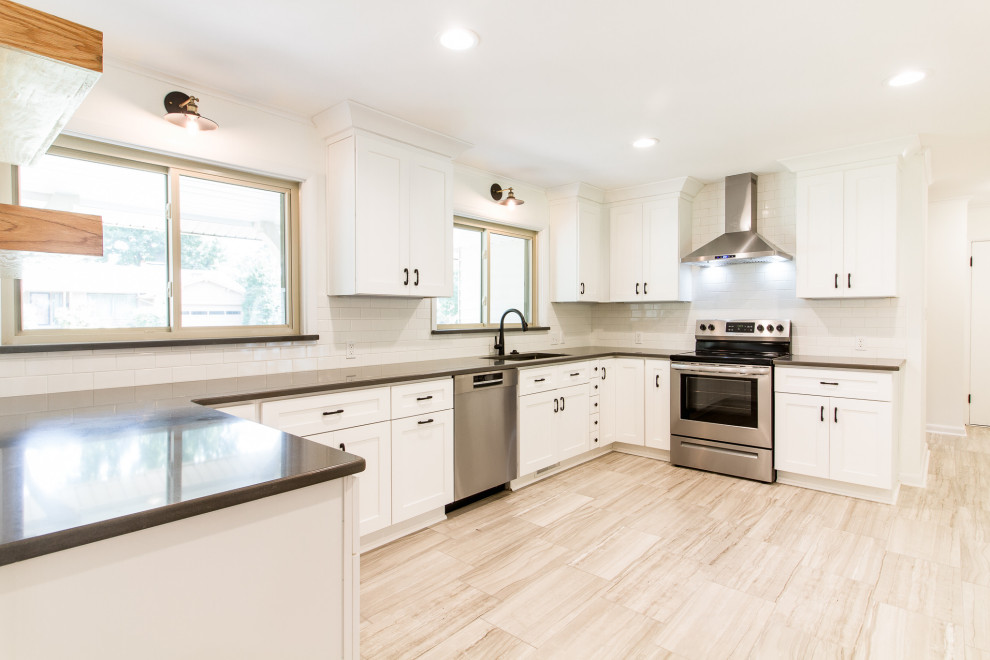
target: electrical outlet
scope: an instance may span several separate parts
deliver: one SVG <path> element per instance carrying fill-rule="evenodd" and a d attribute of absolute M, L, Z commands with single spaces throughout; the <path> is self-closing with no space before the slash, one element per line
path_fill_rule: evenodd
<path fill-rule="evenodd" d="M 354 342 L 346 342 L 346 359 L 356 359 L 356 348 Z"/>
<path fill-rule="evenodd" d="M 565 336 L 562 330 L 558 335 L 559 342 L 562 346 L 565 342 Z"/>
<path fill-rule="evenodd" d="M 866 351 L 866 342 L 864 337 L 855 337 L 855 350 L 860 351 Z"/>
<path fill-rule="evenodd" d="M 559 334 L 555 333 L 550 333 L 549 337 L 551 346 L 552 345 L 558 345 L 560 342 L 560 338 Z"/>
<path fill-rule="evenodd" d="M 642 344 L 643 342 L 643 333 L 641 332 L 638 332 L 634 333 L 634 343 L 637 344 Z"/>

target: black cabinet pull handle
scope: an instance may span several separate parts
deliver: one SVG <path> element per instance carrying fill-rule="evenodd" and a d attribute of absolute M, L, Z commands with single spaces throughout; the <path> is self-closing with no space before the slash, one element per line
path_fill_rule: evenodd
<path fill-rule="evenodd" d="M 341 414 L 344 412 L 343 408 L 335 411 L 326 411 L 321 414 L 324 416 Z"/>
<path fill-rule="evenodd" d="M 847 274 L 847 288 L 851 288 L 851 273 L 849 274 Z"/>
<path fill-rule="evenodd" d="M 403 282 L 403 285 L 408 285 L 409 283 L 409 270 L 408 268 L 404 268 L 403 270 L 405 278 Z"/>
<path fill-rule="evenodd" d="M 570 376 L 571 377 L 579 376 L 580 374 L 580 372 L 573 372 L 575 373 L 571 373 Z"/>
<path fill-rule="evenodd" d="M 414 286 L 418 286 L 420 278 L 419 273 L 419 269 L 414 269 L 415 280 L 414 281 Z"/>
<path fill-rule="evenodd" d="M 545 378 L 534 379 L 534 383 L 544 382 L 547 379 Z"/>
<path fill-rule="evenodd" d="M 565 407 L 565 398 L 563 397 L 561 397 L 560 402 L 561 400 L 560 410 L 563 411 L 564 411 Z"/>
<path fill-rule="evenodd" d="M 555 413 L 559 412 L 559 399 L 554 398 L 554 411 Z"/>
<path fill-rule="evenodd" d="M 647 294 L 647 284 L 645 281 L 643 284 L 643 293 L 646 294 Z"/>
<path fill-rule="evenodd" d="M 659 376 L 657 373 L 655 380 L 655 384 L 658 389 L 660 387 L 659 380 Z"/>
<path fill-rule="evenodd" d="M 820 417 L 820 421 L 823 422 L 824 420 L 824 407 L 822 404 L 821 408 Z"/>
<path fill-rule="evenodd" d="M 432 395 L 428 395 L 428 396 L 421 397 L 417 397 L 416 400 L 419 401 L 431 400 L 433 397 Z"/>
<path fill-rule="evenodd" d="M 340 443 L 339 445 L 339 449 L 342 451 L 346 451 L 346 448 L 344 443 Z"/>
<path fill-rule="evenodd" d="M 824 385 L 828 385 L 837 386 L 840 384 L 838 382 L 834 382 L 820 381 L 820 384 Z"/>
<path fill-rule="evenodd" d="M 606 378 L 606 367 L 603 366 L 602 369 L 602 380 L 605 380 Z"/>
<path fill-rule="evenodd" d="M 434 422 L 434 418 L 429 418 L 431 419 L 417 421 L 417 424 L 428 424 Z"/>
<path fill-rule="evenodd" d="M 838 289 L 838 273 L 835 274 L 834 288 Z"/>
<path fill-rule="evenodd" d="M 639 292 L 639 288 L 640 284 L 638 283 L 636 283 L 636 293 L 638 296 Z"/>
<path fill-rule="evenodd" d="M 838 407 L 834 408 L 834 422 L 837 423 L 838 421 L 837 417 Z"/>
<path fill-rule="evenodd" d="M 580 294 L 585 294 L 585 285 L 582 281 L 582 283 L 580 283 Z"/>

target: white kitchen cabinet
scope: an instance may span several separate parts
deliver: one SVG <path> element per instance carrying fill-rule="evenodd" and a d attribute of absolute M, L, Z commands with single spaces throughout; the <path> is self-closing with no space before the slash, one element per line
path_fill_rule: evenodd
<path fill-rule="evenodd" d="M 449 409 L 392 421 L 392 524 L 398 523 L 439 508 L 453 501 L 453 411 Z"/>
<path fill-rule="evenodd" d="M 553 201 L 550 206 L 550 279 L 551 302 L 607 302 L 609 293 L 608 282 L 608 228 L 602 217 L 602 209 L 599 203 L 578 197 Z"/>
<path fill-rule="evenodd" d="M 890 162 L 884 164 L 799 173 L 797 179 L 796 266 L 796 291 L 800 298 L 846 298 L 889 297 L 897 295 L 897 229 L 898 163 Z"/>
<path fill-rule="evenodd" d="M 691 280 L 690 267 L 680 263 L 681 256 L 690 252 L 691 232 L 691 205 L 685 200 L 678 196 L 653 201 L 626 203 L 610 208 L 609 274 L 610 302 L 687 301 L 691 299 Z"/>
<path fill-rule="evenodd" d="M 613 367 L 608 373 L 608 378 L 614 379 L 614 428 L 613 441 L 644 446 L 644 360 L 632 358 L 616 358 Z"/>
<path fill-rule="evenodd" d="M 268 426 L 301 436 L 305 436 L 389 420 L 390 416 L 390 387 L 379 387 L 269 401 L 261 403 L 261 422 Z"/>
<path fill-rule="evenodd" d="M 518 401 L 519 459 L 519 476 L 527 475 L 566 459 L 591 450 L 589 381 L 567 387 L 520 396 Z M 566 370 L 566 364 L 559 367 Z"/>
<path fill-rule="evenodd" d="M 452 163 L 450 159 L 403 143 L 356 129 L 349 135 L 331 143 L 328 148 L 328 294 L 333 295 L 374 295 L 424 297 L 439 297 L 453 295 L 453 252 Z"/>
<path fill-rule="evenodd" d="M 778 368 L 775 386 L 775 470 L 886 490 L 893 488 L 893 469 L 896 452 L 893 444 L 895 424 L 892 388 L 879 388 L 876 395 L 888 400 L 852 398 L 806 393 L 810 384 L 787 376 L 792 373 L 810 372 L 822 381 L 821 387 L 834 387 L 839 394 L 849 371 L 816 369 Z M 875 375 L 881 380 L 894 378 L 890 373 L 862 372 Z"/>
<path fill-rule="evenodd" d="M 644 368 L 645 374 L 644 392 L 645 424 L 644 434 L 645 446 L 670 451 L 670 361 L 665 359 L 645 360 Z"/>
<path fill-rule="evenodd" d="M 616 411 L 615 388 L 615 358 L 607 358 L 599 361 L 598 381 L 592 381 L 592 386 L 597 385 L 596 391 L 599 397 L 599 446 L 607 446 L 615 441 L 615 419 Z"/>

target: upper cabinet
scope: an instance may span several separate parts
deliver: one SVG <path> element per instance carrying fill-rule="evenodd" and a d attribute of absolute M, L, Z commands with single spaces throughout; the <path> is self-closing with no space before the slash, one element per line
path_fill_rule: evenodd
<path fill-rule="evenodd" d="M 799 173 L 797 180 L 796 270 L 797 274 L 797 296 L 806 298 L 887 297 L 897 296 L 897 231 L 898 163 L 891 162 L 882 164 L 815 173 Z"/>
<path fill-rule="evenodd" d="M 453 158 L 469 145 L 401 120 L 348 100 L 317 115 L 314 120 L 327 139 L 328 159 L 328 249 L 327 270 L 329 295 L 372 295 L 422 297 L 443 297 L 453 295 Z"/>
<path fill-rule="evenodd" d="M 452 161 L 448 158 L 380 136 L 358 131 L 329 145 L 327 198 L 329 214 L 329 294 L 334 295 L 378 295 L 424 297 L 450 296 L 453 292 L 453 258 Z"/>
<path fill-rule="evenodd" d="M 661 199 L 624 203 L 611 206 L 609 214 L 610 234 L 609 253 L 610 257 L 609 284 L 611 302 L 638 302 L 687 301 L 691 299 L 691 280 L 690 267 L 680 263 L 681 256 L 690 252 L 691 232 L 691 203 L 679 194 Z"/>
<path fill-rule="evenodd" d="M 33 164 L 44 154 L 103 72 L 103 33 L 12 2 L 0 2 L 0 77 L 0 161 L 17 165 Z"/>
<path fill-rule="evenodd" d="M 608 279 L 608 224 L 602 216 L 601 192 L 581 183 L 578 187 L 569 186 L 549 191 L 550 203 L 550 276 L 551 302 L 607 302 L 609 294 Z"/>

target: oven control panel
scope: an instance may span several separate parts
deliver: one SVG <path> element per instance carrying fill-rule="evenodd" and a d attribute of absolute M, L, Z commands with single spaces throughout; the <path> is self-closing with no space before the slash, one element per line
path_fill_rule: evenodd
<path fill-rule="evenodd" d="M 769 319 L 753 320 L 699 320 L 697 321 L 696 338 L 713 339 L 747 339 L 764 341 L 770 339 L 776 339 L 780 341 L 789 341 L 791 337 L 791 322 L 787 320 L 773 320 Z"/>

